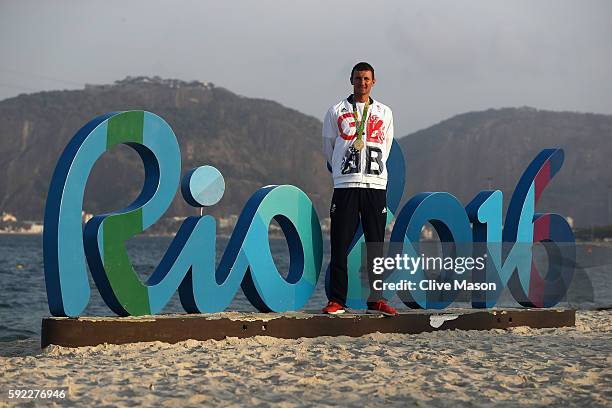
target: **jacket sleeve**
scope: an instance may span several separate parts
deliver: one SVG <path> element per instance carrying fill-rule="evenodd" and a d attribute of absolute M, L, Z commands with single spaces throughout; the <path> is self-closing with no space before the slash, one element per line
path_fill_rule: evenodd
<path fill-rule="evenodd" d="M 328 165 L 328 168 L 331 168 L 332 164 L 332 160 L 335 141 L 337 134 L 337 126 L 334 125 L 333 116 L 333 109 L 330 108 L 327 112 L 323 122 L 322 135 L 323 149 L 323 153 Z"/>
<path fill-rule="evenodd" d="M 385 137 L 387 153 L 387 158 L 391 150 L 394 136 L 394 127 L 392 111 L 390 109 L 389 111 L 389 115 L 390 119 L 387 127 Z"/>

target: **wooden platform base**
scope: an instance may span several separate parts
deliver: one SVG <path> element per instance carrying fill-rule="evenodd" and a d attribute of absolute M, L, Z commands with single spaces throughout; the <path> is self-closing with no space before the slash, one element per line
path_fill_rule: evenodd
<path fill-rule="evenodd" d="M 488 310 L 466 309 L 446 309 L 442 311 L 420 310 L 405 312 L 396 317 L 362 314 L 327 315 L 303 312 L 281 313 L 246 313 L 230 312 L 196 315 L 164 315 L 133 317 L 93 317 L 65 318 L 49 317 L 42 320 L 41 346 L 45 347 L 52 344 L 70 347 L 91 346 L 105 343 L 116 344 L 157 341 L 175 343 L 189 339 L 202 340 L 236 337 L 242 338 L 260 335 L 287 338 L 330 336 L 350 336 L 355 337 L 374 332 L 413 334 L 438 330 L 485 330 L 524 326 L 539 328 L 575 326 L 575 310 L 547 309 L 494 309 Z"/>

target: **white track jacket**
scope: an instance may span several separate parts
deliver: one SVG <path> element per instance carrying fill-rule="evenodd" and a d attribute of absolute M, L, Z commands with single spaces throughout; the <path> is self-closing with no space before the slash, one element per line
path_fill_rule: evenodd
<path fill-rule="evenodd" d="M 370 98 L 370 104 L 367 115 L 366 127 L 362 139 L 366 145 L 363 150 L 357 150 L 352 146 L 356 138 L 356 124 L 353 114 L 352 95 L 334 105 L 328 110 L 323 122 L 323 152 L 328 164 L 332 170 L 334 188 L 346 188 L 351 187 L 385 189 L 387 182 L 387 174 L 386 163 L 391 147 L 393 139 L 393 119 L 391 109 L 385 105 Z M 358 117 L 360 122 L 364 104 L 357 104 Z"/>

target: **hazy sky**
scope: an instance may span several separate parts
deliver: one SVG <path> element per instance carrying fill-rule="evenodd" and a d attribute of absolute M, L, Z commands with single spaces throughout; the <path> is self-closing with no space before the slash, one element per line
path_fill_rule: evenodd
<path fill-rule="evenodd" d="M 542 109 L 593 112 L 612 114 L 612 1 L 540 1 L 534 0 L 516 1 L 316 1 L 46 1 L 0 0 L 0 99 L 42 90 L 81 88 L 86 83 L 110 83 L 129 75 L 157 75 L 168 78 L 208 81 L 245 96 L 271 99 L 320 119 L 330 105 L 350 93 L 349 74 L 354 63 L 365 59 L 375 67 L 378 82 L 372 95 L 393 108 L 397 136 L 430 126 L 453 115 L 473 110 L 526 105 Z"/>

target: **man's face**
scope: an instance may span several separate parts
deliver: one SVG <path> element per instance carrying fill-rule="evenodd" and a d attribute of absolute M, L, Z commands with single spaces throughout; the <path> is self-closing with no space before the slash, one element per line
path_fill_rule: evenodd
<path fill-rule="evenodd" d="M 367 70 L 365 71 L 355 71 L 351 79 L 351 82 L 353 86 L 353 90 L 355 95 L 369 95 L 373 86 L 375 83 L 375 79 L 374 79 L 371 71 Z"/>

